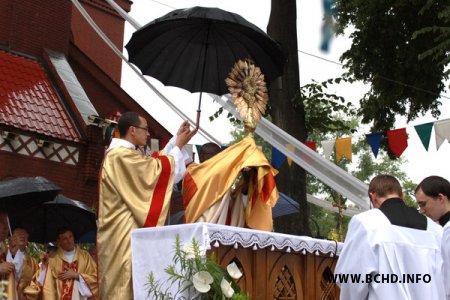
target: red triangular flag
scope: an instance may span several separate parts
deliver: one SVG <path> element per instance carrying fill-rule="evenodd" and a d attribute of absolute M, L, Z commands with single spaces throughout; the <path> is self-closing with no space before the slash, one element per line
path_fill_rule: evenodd
<path fill-rule="evenodd" d="M 388 143 L 389 149 L 398 157 L 402 156 L 401 155 L 407 147 L 408 146 L 406 128 L 401 128 L 399 129 L 389 130 L 387 131 Z"/>
<path fill-rule="evenodd" d="M 316 151 L 316 142 L 310 141 L 312 142 L 305 142 L 304 144 L 308 147 L 314 151 Z"/>

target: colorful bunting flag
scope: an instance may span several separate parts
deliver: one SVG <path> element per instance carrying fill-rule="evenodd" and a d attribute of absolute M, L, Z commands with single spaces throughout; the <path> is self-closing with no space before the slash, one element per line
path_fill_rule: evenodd
<path fill-rule="evenodd" d="M 286 161 L 286 156 L 276 148 L 274 147 L 272 147 L 272 165 L 277 169 L 279 169 L 282 164 Z"/>
<path fill-rule="evenodd" d="M 401 155 L 407 147 L 408 146 L 406 128 L 399 128 L 401 129 L 388 130 L 387 132 L 389 149 L 398 157 L 402 156 Z"/>
<path fill-rule="evenodd" d="M 352 152 L 351 137 L 348 137 L 344 138 L 340 138 L 336 139 L 336 162 L 339 162 L 342 158 L 343 157 L 347 158 L 347 160 L 352 161 Z"/>
<path fill-rule="evenodd" d="M 438 121 L 434 123 L 435 133 L 436 143 L 436 147 L 438 151 L 440 147 L 445 140 L 446 138 L 450 143 L 450 118 L 446 120 Z"/>
<path fill-rule="evenodd" d="M 286 144 L 286 147 L 288 151 L 293 152 L 294 152 L 295 148 L 296 147 L 292 144 Z M 292 164 L 292 159 L 289 157 L 287 157 L 287 161 L 289 166 L 293 165 Z"/>
<path fill-rule="evenodd" d="M 316 152 L 317 150 L 316 151 L 317 146 L 316 142 L 305 142 L 304 144 L 311 149 Z"/>
<path fill-rule="evenodd" d="M 325 140 L 327 141 L 322 141 L 321 143 L 323 150 L 323 156 L 328 159 L 331 155 L 332 154 L 335 143 L 335 141 L 333 140 Z"/>
<path fill-rule="evenodd" d="M 371 147 L 373 153 L 375 157 L 376 158 L 377 158 L 378 152 L 381 144 L 382 134 L 381 132 L 377 132 L 377 133 L 366 134 L 366 138 L 368 143 Z"/>
<path fill-rule="evenodd" d="M 186 144 L 184 147 L 184 148 L 187 152 L 190 158 L 194 161 L 194 157 L 193 146 L 192 144 Z"/>
<path fill-rule="evenodd" d="M 415 129 L 423 145 L 427 151 L 428 151 L 431 134 L 433 126 L 433 123 L 427 123 L 423 124 L 414 126 Z"/>
<path fill-rule="evenodd" d="M 201 150 L 202 145 L 195 145 L 196 149 L 196 152 L 199 154 Z"/>

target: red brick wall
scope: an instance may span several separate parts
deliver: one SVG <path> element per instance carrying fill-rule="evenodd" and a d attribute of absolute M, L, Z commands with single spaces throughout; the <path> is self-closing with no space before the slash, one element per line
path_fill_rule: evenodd
<path fill-rule="evenodd" d="M 8 0 L 0 0 L 0 44 L 3 45 L 7 46 L 8 45 L 9 37 L 9 27 L 10 21 L 12 14 L 11 12 L 12 2 Z"/>
<path fill-rule="evenodd" d="M 72 12 L 72 30 L 74 43 L 79 48 L 106 73 L 120 86 L 122 61 L 97 34 L 78 11 L 74 6 Z M 123 40 L 125 22 L 105 1 L 91 0 L 82 0 L 83 6 L 94 21 L 119 50 L 122 50 L 124 41 Z M 131 5 L 130 1 L 117 1 L 126 11 L 130 11 Z"/>
<path fill-rule="evenodd" d="M 70 34 L 70 29 L 71 5 L 70 1 L 64 0 L 0 0 L 0 43 L 16 51 L 23 52 L 35 56 L 40 56 L 44 47 L 59 52 L 67 54 Z"/>
<path fill-rule="evenodd" d="M 53 162 L 46 159 L 34 158 L 27 156 L 4 151 L 0 151 L 0 180 L 8 178 L 42 176 L 54 182 L 63 189 L 61 193 L 70 198 L 84 202 L 91 206 L 96 204 L 98 192 L 97 182 L 86 181 L 84 176 L 80 170 L 81 164 L 75 166 L 62 163 Z"/>

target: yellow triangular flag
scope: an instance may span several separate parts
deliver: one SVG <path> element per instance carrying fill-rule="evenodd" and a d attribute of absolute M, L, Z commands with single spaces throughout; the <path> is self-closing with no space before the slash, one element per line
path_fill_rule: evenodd
<path fill-rule="evenodd" d="M 352 161 L 352 152 L 351 137 L 345 137 L 347 138 L 342 138 L 336 139 L 336 145 L 335 143 L 336 149 L 336 162 L 338 162 L 343 158 L 341 157 L 346 157 L 348 161 Z"/>
<path fill-rule="evenodd" d="M 286 144 L 286 147 L 288 151 L 293 152 L 294 152 L 295 148 L 296 147 L 292 144 Z M 287 161 L 289 166 L 293 165 L 292 164 L 292 160 L 288 155 L 287 157 Z"/>

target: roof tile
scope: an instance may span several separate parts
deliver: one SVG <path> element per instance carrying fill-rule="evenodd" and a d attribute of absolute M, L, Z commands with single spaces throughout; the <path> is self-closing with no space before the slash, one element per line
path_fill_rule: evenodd
<path fill-rule="evenodd" d="M 37 61 L 0 50 L 0 116 L 3 116 L 0 122 L 14 127 L 41 133 L 57 138 L 75 141 L 80 141 L 80 136 L 76 130 L 72 120 L 65 109 L 43 66 Z"/>

